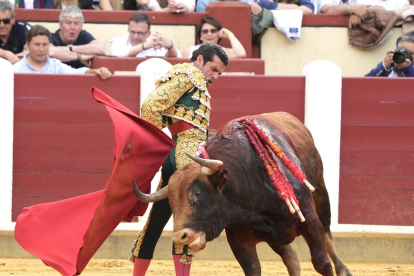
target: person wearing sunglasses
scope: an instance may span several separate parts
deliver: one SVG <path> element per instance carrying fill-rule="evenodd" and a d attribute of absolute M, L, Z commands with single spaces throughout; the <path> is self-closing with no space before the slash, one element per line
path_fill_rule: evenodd
<path fill-rule="evenodd" d="M 202 44 L 198 45 L 191 46 L 186 49 L 183 53 L 183 58 L 190 58 L 193 52 L 199 48 L 203 44 L 213 44 L 217 44 L 223 39 L 229 39 L 232 48 L 223 48 L 227 54 L 228 58 L 246 58 L 246 51 L 241 43 L 231 31 L 227 29 L 222 27 L 221 23 L 215 18 L 210 16 L 202 18 L 196 30 L 196 37 Z"/>
<path fill-rule="evenodd" d="M 19 22 L 14 19 L 15 12 L 14 5 L 10 1 L 0 0 L 0 50 L 1 48 L 0 56 L 8 60 L 13 63 L 18 61 L 18 56 L 23 56 L 25 52 L 24 47 L 26 43 L 26 33 L 30 27 L 29 25 Z"/>
<path fill-rule="evenodd" d="M 175 46 L 172 40 L 169 39 L 159 32 L 155 32 L 152 34 L 150 30 L 151 26 L 151 20 L 147 14 L 137 12 L 132 15 L 128 24 L 128 29 L 129 33 L 121 37 L 115 37 L 111 39 L 110 53 L 112 56 L 125 57 L 145 57 L 149 56 L 166 57 L 182 57 L 181 53 Z"/>

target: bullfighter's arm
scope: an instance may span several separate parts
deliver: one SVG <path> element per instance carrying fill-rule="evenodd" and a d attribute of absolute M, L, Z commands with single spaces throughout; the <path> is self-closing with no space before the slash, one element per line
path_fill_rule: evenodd
<path fill-rule="evenodd" d="M 145 100 L 141 108 L 141 117 L 161 129 L 164 127 L 163 124 L 162 114 L 168 109 L 175 104 L 178 100 L 183 94 L 194 86 L 187 74 L 181 74 L 174 77 L 170 80 L 164 83 L 160 83 L 157 87 L 155 91 L 150 94 Z"/>

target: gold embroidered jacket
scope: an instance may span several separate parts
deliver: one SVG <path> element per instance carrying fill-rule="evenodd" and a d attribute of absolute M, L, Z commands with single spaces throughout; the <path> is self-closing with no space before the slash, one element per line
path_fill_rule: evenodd
<path fill-rule="evenodd" d="M 194 154 L 199 143 L 206 141 L 206 134 L 210 118 L 210 96 L 206 87 L 203 74 L 192 63 L 176 64 L 168 71 L 166 76 L 156 80 L 157 88 L 145 100 L 141 109 L 141 114 L 142 118 L 152 123 L 161 129 L 178 121 L 183 120 L 195 126 L 195 128 L 177 133 L 176 152 L 175 156 L 177 169 L 191 161 L 185 154 L 186 151 Z"/>

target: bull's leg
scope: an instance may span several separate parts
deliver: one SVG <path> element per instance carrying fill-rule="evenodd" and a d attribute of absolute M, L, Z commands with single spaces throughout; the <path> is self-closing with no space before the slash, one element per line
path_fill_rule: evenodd
<path fill-rule="evenodd" d="M 337 275 L 340 276 L 352 276 L 352 275 L 350 271 L 346 265 L 342 262 L 336 250 L 336 249 L 331 232 L 329 231 L 330 232 L 325 232 L 325 241 L 327 250 L 330 257 L 335 266 L 335 270 Z"/>
<path fill-rule="evenodd" d="M 290 276 L 299 276 L 301 271 L 300 264 L 298 260 L 296 252 L 293 249 L 289 243 L 288 245 L 278 246 L 271 246 L 272 249 L 279 255 L 280 255 L 287 269 Z"/>
<path fill-rule="evenodd" d="M 317 216 L 315 212 L 311 211 L 312 212 L 306 212 L 305 216 L 306 220 L 301 226 L 301 233 L 308 245 L 310 249 L 311 259 L 314 267 L 317 272 L 325 276 L 333 276 L 332 266 L 329 260 L 327 252 L 325 248 L 325 238 L 324 234 L 323 227 Z"/>
<path fill-rule="evenodd" d="M 226 229 L 226 234 L 228 242 L 231 248 L 233 253 L 243 270 L 246 276 L 261 276 L 261 268 L 259 260 L 257 254 L 256 247 L 257 241 L 253 236 L 250 231 L 243 231 L 242 227 L 228 226 Z"/>

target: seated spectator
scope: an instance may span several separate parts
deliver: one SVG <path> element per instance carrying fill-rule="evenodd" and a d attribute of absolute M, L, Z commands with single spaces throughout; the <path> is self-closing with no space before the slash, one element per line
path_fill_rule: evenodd
<path fill-rule="evenodd" d="M 376 68 L 372 69 L 366 76 L 389 77 L 414 77 L 414 69 L 413 65 L 414 51 L 414 36 L 402 36 L 397 39 L 396 47 L 398 48 L 395 50 L 388 50 L 383 61 L 378 64 Z"/>
<path fill-rule="evenodd" d="M 338 0 L 319 0 L 317 10 L 318 13 L 335 13 L 339 14 L 350 15 L 349 22 L 349 27 L 359 25 L 362 21 L 366 19 L 369 13 L 368 8 L 371 6 L 375 6 L 375 8 L 388 10 L 392 11 L 400 7 L 404 6 L 409 5 L 409 0 L 350 0 L 346 1 Z"/>
<path fill-rule="evenodd" d="M 27 47 L 29 53 L 25 55 L 23 59 L 13 65 L 14 73 L 46 73 L 77 74 L 94 74 L 98 76 L 103 80 L 107 79 L 111 77 L 111 73 L 108 69 L 104 67 L 97 69 L 90 69 L 86 67 L 78 68 L 76 69 L 69 66 L 56 59 L 49 58 L 48 53 L 50 44 L 51 34 L 47 29 L 39 25 L 35 25 L 26 33 Z"/>
<path fill-rule="evenodd" d="M 54 9 L 55 7 L 53 1 L 54 0 L 19 0 L 19 8 L 28 9 Z"/>
<path fill-rule="evenodd" d="M 231 44 L 232 48 L 225 48 L 223 47 L 229 59 L 230 58 L 246 58 L 246 52 L 243 46 L 240 42 L 230 30 L 223 28 L 221 24 L 217 19 L 213 17 L 208 16 L 203 18 L 202 18 L 196 30 L 196 37 L 203 44 L 189 47 L 183 53 L 183 58 L 191 58 L 193 52 L 198 49 L 201 45 L 206 43 L 211 44 L 217 44 L 223 39 L 229 39 Z"/>
<path fill-rule="evenodd" d="M 255 2 L 255 0 L 235 0 L 233 1 L 244 2 L 250 5 L 251 6 L 252 14 L 254 15 L 258 15 L 262 10 L 258 3 Z M 206 8 L 206 6 L 211 2 L 215 2 L 220 1 L 222 0 L 197 0 L 196 9 L 197 12 L 205 12 Z"/>
<path fill-rule="evenodd" d="M 151 21 L 147 14 L 141 13 L 134 13 L 131 17 L 129 22 L 128 33 L 121 37 L 116 37 L 111 39 L 110 53 L 112 56 L 127 57 L 145 57 L 149 56 L 166 57 L 181 57 L 181 53 L 174 45 L 174 43 L 159 32 L 155 32 L 152 38 L 150 38 L 151 34 L 150 28 L 151 26 Z"/>
<path fill-rule="evenodd" d="M 193 12 L 195 9 L 195 0 L 179 0 L 181 1 L 171 0 L 160 1 L 154 0 L 124 0 L 124 10 L 145 10 L 165 12 L 180 13 L 189 12 Z M 109 0 L 99 0 L 102 1 L 111 1 Z"/>
<path fill-rule="evenodd" d="M 24 53 L 24 47 L 26 43 L 26 33 L 30 27 L 26 24 L 19 22 L 14 19 L 15 11 L 14 5 L 9 1 L 0 0 L 0 48 L 2 51 L 1 57 L 2 57 L 10 61 L 10 62 L 18 60 L 18 56 L 22 56 Z"/>
<path fill-rule="evenodd" d="M 270 10 L 302 10 L 304 14 L 309 14 L 314 12 L 314 5 L 311 0 L 299 0 L 296 5 L 295 2 L 297 1 L 290 0 L 260 0 L 258 3 L 261 8 L 264 8 Z"/>
<path fill-rule="evenodd" d="M 55 8 L 58 9 L 63 9 L 69 6 L 77 6 L 81 9 L 94 9 L 92 0 L 53 0 Z"/>
<path fill-rule="evenodd" d="M 50 48 L 50 57 L 58 59 L 74 68 L 80 68 L 88 65 L 88 61 L 96 55 L 105 55 L 105 48 L 103 44 L 98 41 L 88 32 L 82 29 L 84 19 L 81 10 L 75 6 L 69 6 L 62 10 L 59 17 L 59 23 L 60 29 L 53 33 L 51 39 L 51 44 L 55 46 Z"/>

